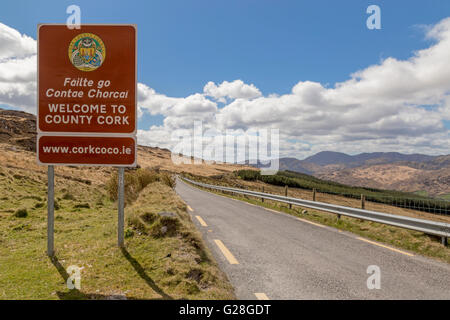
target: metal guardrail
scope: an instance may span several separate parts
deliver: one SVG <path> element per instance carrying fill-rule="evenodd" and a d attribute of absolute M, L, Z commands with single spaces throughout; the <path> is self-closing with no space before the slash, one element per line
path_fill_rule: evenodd
<path fill-rule="evenodd" d="M 355 218 L 379 223 L 398 227 L 422 232 L 428 234 L 442 237 L 442 244 L 447 245 L 447 238 L 450 237 L 450 224 L 421 219 L 412 218 L 403 216 L 379 212 L 360 209 L 325 203 L 294 198 L 253 191 L 234 188 L 212 185 L 201 183 L 182 177 L 183 180 L 194 185 L 210 189 L 229 192 L 271 200 L 299 206 L 337 214 Z"/>

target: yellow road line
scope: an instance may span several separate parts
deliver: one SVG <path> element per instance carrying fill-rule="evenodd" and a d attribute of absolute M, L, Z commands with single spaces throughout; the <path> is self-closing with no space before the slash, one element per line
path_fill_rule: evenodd
<path fill-rule="evenodd" d="M 258 300 L 269 300 L 269 299 L 265 293 L 255 293 L 255 297 L 256 296 Z"/>
<path fill-rule="evenodd" d="M 208 226 L 204 220 L 199 216 L 196 216 L 197 219 L 201 225 L 201 226 L 206 227 Z"/>
<path fill-rule="evenodd" d="M 400 250 L 375 242 L 359 237 L 357 239 L 374 245 L 388 249 L 392 251 L 396 252 L 409 256 L 414 256 L 413 254 Z"/>
<path fill-rule="evenodd" d="M 277 211 L 273 209 L 263 207 L 255 205 L 256 206 L 267 210 L 273 212 L 277 214 L 283 214 L 283 212 Z"/>
<path fill-rule="evenodd" d="M 193 212 L 194 210 L 188 205 L 187 207 L 189 211 Z"/>
<path fill-rule="evenodd" d="M 310 221 L 305 219 L 297 218 L 297 220 L 307 223 L 323 228 L 326 228 L 326 226 L 316 223 Z"/>
<path fill-rule="evenodd" d="M 229 250 L 227 249 L 221 240 L 214 240 L 216 244 L 219 248 L 223 254 L 230 264 L 234 265 L 239 264 L 239 263 Z"/>

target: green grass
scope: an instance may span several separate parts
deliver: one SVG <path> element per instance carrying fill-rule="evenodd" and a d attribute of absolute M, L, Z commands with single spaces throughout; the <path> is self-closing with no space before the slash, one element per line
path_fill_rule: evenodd
<path fill-rule="evenodd" d="M 46 256 L 46 177 L 37 173 L 28 177 L 18 170 L 0 167 L 0 193 L 2 197 L 0 204 L 0 299 L 108 299 L 118 296 L 125 296 L 130 299 L 234 299 L 233 289 L 204 246 L 185 210 L 185 206 L 170 187 L 160 182 L 149 183 L 137 196 L 135 201 L 126 207 L 126 250 L 120 250 L 117 246 L 117 214 L 116 203 L 108 198 L 106 186 L 78 182 L 57 177 L 55 195 L 61 209 L 55 212 L 55 259 Z M 179 226 L 173 233 L 158 236 L 140 231 L 129 221 L 141 212 L 155 214 L 161 211 L 175 212 Z M 66 284 L 67 268 L 72 265 L 81 266 L 81 290 L 68 290 Z M 18 208 L 27 210 L 29 216 L 22 218 L 15 217 L 15 213 Z M 66 196 L 68 191 L 72 196 Z"/>
<path fill-rule="evenodd" d="M 442 261 L 450 263 L 450 247 L 444 247 L 440 242 L 440 238 L 422 233 L 368 221 L 343 216 L 339 220 L 335 214 L 313 210 L 296 206 L 290 209 L 288 205 L 266 199 L 263 203 L 260 198 L 248 197 L 215 191 L 198 187 L 194 185 L 196 187 L 217 194 L 249 203 L 255 205 L 282 212 L 304 219 L 341 230 L 346 231 L 383 243 Z M 303 210 L 308 213 L 302 214 Z M 207 183 L 214 184 L 209 181 Z M 194 178 L 193 180 L 199 180 Z"/>
<path fill-rule="evenodd" d="M 422 190 L 414 192 L 414 194 L 418 195 L 422 197 L 428 197 L 428 192 L 424 190 Z"/>
<path fill-rule="evenodd" d="M 439 197 L 445 200 L 449 200 L 450 202 L 450 194 L 443 194 L 445 195 L 440 195 Z"/>

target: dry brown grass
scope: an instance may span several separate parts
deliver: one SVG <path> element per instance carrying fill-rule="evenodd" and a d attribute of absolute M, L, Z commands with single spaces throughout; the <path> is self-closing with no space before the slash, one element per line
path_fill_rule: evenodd
<path fill-rule="evenodd" d="M 166 171 L 176 173 L 189 173 L 195 175 L 209 176 L 232 172 L 237 170 L 246 169 L 255 169 L 250 167 L 225 163 L 223 164 L 210 163 L 203 161 L 199 164 L 194 164 L 194 160 L 189 157 L 185 157 L 186 161 L 190 161 L 190 164 L 179 164 L 181 165 L 174 164 L 171 158 L 171 152 L 166 149 L 153 148 L 141 146 L 138 147 L 138 162 L 141 167 L 146 168 L 148 167 L 153 168 L 158 168 L 162 171 Z"/>
<path fill-rule="evenodd" d="M 238 170 L 247 168 L 249 167 L 230 164 L 209 164 L 205 162 L 201 164 L 185 164 L 177 165 L 172 162 L 170 150 L 140 146 L 138 148 L 138 165 L 143 168 L 147 168 L 174 173 L 180 173 L 185 172 L 198 175 L 210 176 L 225 173 L 229 173 Z M 22 170 L 28 174 L 33 174 L 38 173 L 46 175 L 47 171 L 46 167 L 38 165 L 36 159 L 36 155 L 34 152 L 26 151 L 19 147 L 10 145 L 5 143 L 0 143 L 0 164 L 3 166 Z M 118 171 L 114 168 L 108 167 L 91 167 L 83 166 L 79 167 L 57 166 L 57 176 L 76 179 L 90 183 L 93 185 L 105 185 L 113 172 Z"/>

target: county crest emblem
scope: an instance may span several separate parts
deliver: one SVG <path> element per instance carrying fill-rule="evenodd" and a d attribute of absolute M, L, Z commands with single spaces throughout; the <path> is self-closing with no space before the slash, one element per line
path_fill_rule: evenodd
<path fill-rule="evenodd" d="M 94 34 L 90 33 L 84 33 L 75 37 L 71 42 L 69 46 L 69 58 L 72 64 L 78 69 L 86 72 L 93 71 L 100 67 L 105 60 L 106 56 L 106 49 L 104 44 L 101 38 Z"/>

